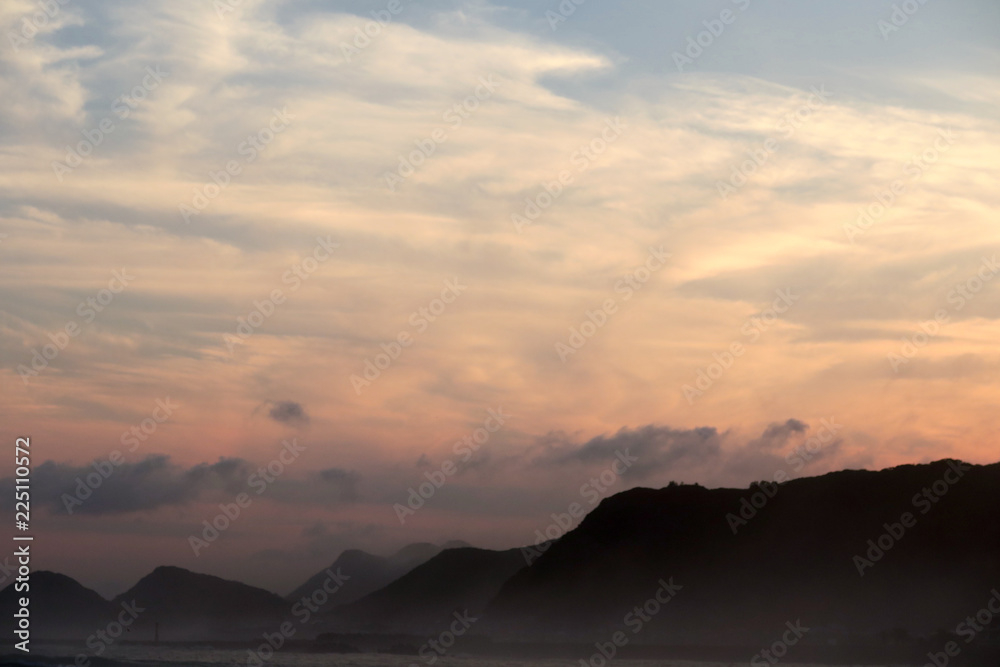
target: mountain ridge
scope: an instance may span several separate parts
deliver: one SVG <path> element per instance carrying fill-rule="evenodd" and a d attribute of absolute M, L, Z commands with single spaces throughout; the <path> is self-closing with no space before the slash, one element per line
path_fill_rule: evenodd
<path fill-rule="evenodd" d="M 443 548 L 421 542 L 385 558 L 354 549 L 343 551 L 333 564 L 394 565 L 407 570 L 378 588 L 375 576 L 349 596 L 331 595 L 332 602 L 314 617 L 311 633 L 431 633 L 453 613 L 466 612 L 481 618 L 473 632 L 502 641 L 593 641 L 620 630 L 627 615 L 650 601 L 663 585 L 677 590 L 642 627 L 637 643 L 748 645 L 764 641 L 788 622 L 800 620 L 812 629 L 803 642 L 852 642 L 863 636 L 931 636 L 947 632 L 965 615 L 976 612 L 1000 579 L 1000 464 L 974 465 L 947 459 L 925 464 L 907 464 L 876 471 L 849 469 L 777 483 L 759 482 L 747 488 L 716 488 L 674 483 L 659 489 L 636 487 L 604 498 L 576 527 L 527 558 L 530 546 L 496 551 L 469 547 Z M 33 574 L 33 596 L 40 605 L 61 607 L 60 616 L 38 614 L 38 628 L 52 627 L 53 638 L 93 632 L 94 618 L 132 601 L 148 610 L 137 621 L 133 638 L 151 638 L 157 622 L 164 640 L 257 636 L 287 619 L 295 598 L 173 566 L 160 566 L 110 601 L 68 577 L 47 571 Z M 0 592 L 0 610 L 12 606 L 15 596 L 12 584 Z M 437 553 L 412 567 L 406 566 L 432 552 Z"/>

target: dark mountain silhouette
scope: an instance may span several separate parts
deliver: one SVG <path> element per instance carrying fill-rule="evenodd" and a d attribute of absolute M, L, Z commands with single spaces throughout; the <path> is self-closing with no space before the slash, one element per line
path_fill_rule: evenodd
<path fill-rule="evenodd" d="M 496 637 L 521 640 L 563 638 L 595 640 L 622 629 L 634 642 L 684 644 L 769 644 L 783 634 L 786 622 L 800 621 L 810 629 L 807 642 L 856 641 L 863 637 L 954 632 L 958 623 L 984 607 L 1000 582 L 1000 465 L 974 466 L 943 461 L 925 465 L 906 465 L 878 472 L 847 471 L 793 481 L 765 488 L 709 490 L 696 485 L 674 485 L 658 490 L 638 488 L 610 497 L 506 584 L 489 607 L 480 629 Z M 626 628 L 626 615 L 655 595 L 662 579 L 684 588 L 634 635 L 637 615 Z M 896 536 L 883 537 L 884 556 L 877 550 L 879 538 L 891 530 Z M 913 527 L 902 526 L 901 516 L 913 514 Z M 872 558 L 870 568 L 854 557 Z"/>
<path fill-rule="evenodd" d="M 453 613 L 466 611 L 477 617 L 504 583 L 519 569 L 526 565 L 519 550 L 496 551 L 465 547 L 445 550 L 387 586 L 351 604 L 327 614 L 324 625 L 329 632 L 384 632 L 422 634 L 439 633 L 454 620 Z"/>
<path fill-rule="evenodd" d="M 463 543 L 448 543 L 442 547 L 427 543 L 417 543 L 406 546 L 389 557 L 378 556 L 359 550 L 345 550 L 329 567 L 314 575 L 286 596 L 287 601 L 294 602 L 321 589 L 326 581 L 338 572 L 347 578 L 328 603 L 333 607 L 351 603 L 387 585 L 437 555 L 444 548 L 453 548 L 448 545 L 461 546 L 468 546 Z"/>
<path fill-rule="evenodd" d="M 30 574 L 30 591 L 17 593 L 14 582 L 0 592 L 0 611 L 5 619 L 11 619 L 18 608 L 18 598 L 28 596 L 30 600 L 29 610 L 32 627 L 36 637 L 43 639 L 74 639 L 87 636 L 108 623 L 112 619 L 113 604 L 94 591 L 86 588 L 68 576 L 48 571 L 37 571 Z"/>
<path fill-rule="evenodd" d="M 785 635 L 789 623 L 809 629 L 797 649 L 820 657 L 839 647 L 897 646 L 908 658 L 920 659 L 957 638 L 958 624 L 985 608 L 1000 587 L 1000 464 L 981 466 L 941 461 L 874 472 L 847 471 L 747 489 L 716 489 L 674 484 L 660 490 L 636 488 L 605 499 L 574 529 L 535 553 L 525 550 L 492 551 L 467 547 L 439 550 L 434 545 L 413 545 L 386 559 L 355 550 L 342 553 L 332 567 L 357 580 L 357 588 L 338 591 L 296 639 L 305 640 L 322 632 L 356 641 L 359 634 L 436 636 L 451 626 L 454 612 L 480 617 L 471 631 L 524 651 L 546 651 L 545 646 L 584 646 L 587 650 L 623 631 L 633 652 L 649 646 L 766 648 Z M 84 638 L 113 619 L 127 603 L 143 609 L 128 639 L 152 639 L 154 623 L 159 623 L 161 640 L 256 639 L 288 620 L 295 601 L 247 585 L 173 567 L 159 567 L 110 603 L 66 576 L 41 571 L 32 575 L 32 625 L 38 638 Z M 986 626 L 962 652 L 969 660 L 980 650 L 991 661 L 1000 650 L 1000 622 Z M 17 594 L 11 585 L 0 593 L 0 612 L 13 614 Z M 666 583 L 681 587 L 667 604 L 654 602 Z M 394 567 L 407 571 L 374 591 L 358 593 L 391 575 Z M 337 607 L 333 600 L 344 592 L 356 599 Z"/>
<path fill-rule="evenodd" d="M 196 573 L 177 567 L 161 566 L 143 578 L 133 587 L 115 598 L 112 602 L 116 607 L 134 602 L 142 610 L 132 629 L 134 639 L 152 639 L 154 624 L 159 623 L 161 640 L 219 639 L 240 638 L 258 635 L 263 631 L 270 631 L 289 618 L 289 604 L 276 594 L 238 582 L 225 580 L 214 576 Z"/>

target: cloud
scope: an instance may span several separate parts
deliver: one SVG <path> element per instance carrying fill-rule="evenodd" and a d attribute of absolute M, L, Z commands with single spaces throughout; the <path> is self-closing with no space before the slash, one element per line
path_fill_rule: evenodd
<path fill-rule="evenodd" d="M 801 421 L 796 419 L 789 419 L 782 423 L 773 423 L 768 426 L 760 437 L 751 441 L 747 444 L 747 448 L 754 450 L 772 451 L 783 447 L 793 435 L 805 433 L 808 429 L 808 425 Z"/>
<path fill-rule="evenodd" d="M 824 430 L 822 441 L 817 439 L 818 447 L 809 453 L 808 466 L 797 470 L 786 458 L 806 441 L 807 436 L 816 436 L 821 423 L 811 426 L 800 420 L 794 418 L 769 424 L 759 436 L 729 447 L 716 473 L 718 479 L 736 482 L 742 485 L 748 480 L 762 480 L 773 481 L 778 471 L 783 471 L 788 478 L 821 474 L 829 469 L 826 465 L 816 465 L 821 459 L 829 460 L 839 453 L 843 440 L 843 434 L 839 432 L 831 434 Z"/>
<path fill-rule="evenodd" d="M 214 464 L 203 463 L 187 468 L 172 463 L 167 455 L 151 455 L 136 463 L 124 463 L 116 467 L 106 459 L 84 467 L 47 461 L 35 468 L 32 480 L 34 502 L 55 512 L 67 512 L 70 508 L 73 514 L 116 514 L 157 509 L 161 507 L 182 505 L 210 497 L 232 496 L 244 490 L 247 478 L 254 470 L 248 461 L 236 458 L 221 458 Z M 13 478 L 3 478 L 0 483 L 3 489 L 13 485 Z"/>
<path fill-rule="evenodd" d="M 361 478 L 358 473 L 338 468 L 329 468 L 318 472 L 319 479 L 331 488 L 335 490 L 339 500 L 345 502 L 352 502 L 358 500 L 358 484 Z"/>
<path fill-rule="evenodd" d="M 254 409 L 239 402 L 209 407 L 205 376 L 217 395 L 234 396 L 249 380 L 259 396 L 294 385 L 296 400 L 270 405 L 271 419 L 286 426 L 334 422 L 383 453 L 416 459 L 421 432 L 401 430 L 400 406 L 439 416 L 515 394 L 538 406 L 524 430 L 606 432 L 623 424 L 648 423 L 680 406 L 677 388 L 740 336 L 733 329 L 768 305 L 775 289 L 793 287 L 803 298 L 675 428 L 683 430 L 705 423 L 756 423 L 789 414 L 812 414 L 808 390 L 833 363 L 882 357 L 898 336 L 945 304 L 949 288 L 976 267 L 979 249 L 993 243 L 998 126 L 985 109 L 960 101 L 954 72 L 914 67 L 921 80 L 862 73 L 867 86 L 912 87 L 913 97 L 875 97 L 825 68 L 795 80 L 718 67 L 719 47 L 683 77 L 631 70 L 646 60 L 645 46 L 667 49 L 654 63 L 670 62 L 666 28 L 681 42 L 705 17 L 693 1 L 632 10 L 644 19 L 622 29 L 596 6 L 556 33 L 531 31 L 516 16 L 545 25 L 543 13 L 454 4 L 454 11 L 412 6 L 351 63 L 338 48 L 370 19 L 338 8 L 254 2 L 221 21 L 197 1 L 156 4 L 74 3 L 61 14 L 86 30 L 45 30 L 0 75 L 0 86 L 13 95 L 8 158 L 0 168 L 10 184 L 0 208 L 5 248 L 21 259 L 0 282 L 0 354 L 16 387 L 17 371 L 122 264 L 142 268 L 139 278 L 33 382 L 51 394 L 89 396 L 122 409 L 144 393 L 108 379 L 142 366 L 144 381 L 182 396 L 192 430 Z M 387 373 L 394 380 L 358 397 L 346 381 L 451 275 L 462 276 L 478 295 L 455 304 Z M 551 346 L 585 313 L 615 294 L 610 286 L 641 260 L 647 244 L 667 242 L 675 258 L 569 365 L 561 365 Z M 946 127 L 956 128 L 957 141 L 855 246 L 841 230 L 885 186 Z M 187 226 L 176 211 L 237 153 L 237 146 L 286 103 L 293 122 Z M 111 112 L 111 104 L 160 64 L 170 75 L 60 184 L 50 166 Z M 934 349 L 948 355 L 975 354 L 995 364 L 996 282 L 959 314 Z M 316 234 L 334 232 L 347 252 L 322 266 L 293 295 L 280 277 L 311 250 Z M 275 288 L 288 299 L 232 356 L 223 353 L 222 338 Z M 524 235 L 514 232 L 509 217 L 567 168 L 575 179 Z M 443 124 L 449 138 L 392 194 L 381 178 Z M 781 147 L 738 193 L 722 202 L 716 187 L 771 136 Z M 824 385 L 830 411 L 864 413 L 854 396 L 879 389 L 868 374 Z M 578 173 L 570 156 L 599 137 L 608 118 L 618 115 L 629 124 L 620 139 Z M 792 51 L 794 67 L 831 57 L 784 39 L 785 27 L 804 18 L 747 13 L 783 37 L 766 42 Z M 823 83 L 834 95 L 789 137 L 777 125 Z M 453 128 L 442 115 L 474 92 L 482 75 L 499 80 L 496 92 Z M 858 413 L 876 431 L 909 421 L 910 402 L 887 397 L 885 420 Z M 937 431 L 952 403 L 927 400 L 915 422 Z M 584 387 L 612 385 L 621 397 L 605 409 Z M 17 396 L 16 413 L 33 414 L 59 402 Z M 781 397 L 766 415 L 751 398 L 764 391 Z M 6 16 L 13 26 L 34 5 L 20 1 Z M 853 25 L 859 8 L 837 9 L 840 25 Z M 572 30 L 586 26 L 598 40 L 568 40 Z M 739 28 L 730 37 L 755 42 L 763 33 Z M 760 56 L 755 48 L 728 60 L 738 64 Z M 993 74 L 975 77 L 976 90 L 988 90 Z M 175 456 L 197 455 L 174 440 Z M 338 108 L 338 124 L 327 123 L 329 108 Z M 780 363 L 803 350 L 803 363 Z M 983 69 L 988 57 L 966 63 Z"/>
<path fill-rule="evenodd" d="M 248 486 L 251 476 L 260 474 L 257 466 L 241 458 L 220 458 L 216 463 L 202 463 L 186 468 L 174 463 L 165 455 L 151 455 L 136 463 L 124 463 L 116 467 L 105 459 L 83 466 L 46 461 L 34 469 L 32 480 L 34 504 L 58 513 L 97 515 L 109 515 L 154 510 L 165 507 L 175 507 L 197 502 L 219 502 L 230 499 L 246 491 L 256 498 L 257 488 Z M 360 498 L 358 488 L 361 478 L 358 473 L 338 468 L 328 468 L 318 472 L 290 476 L 286 473 L 268 483 L 265 493 L 268 499 L 281 503 L 323 506 L 355 502 Z M 14 480 L 10 477 L 0 479 L 0 488 L 13 490 Z"/>
<path fill-rule="evenodd" d="M 539 462 L 548 465 L 562 465 L 572 462 L 588 465 L 606 465 L 613 460 L 618 452 L 626 450 L 638 459 L 629 472 L 631 477 L 640 479 L 671 470 L 681 464 L 685 465 L 700 464 L 718 459 L 722 452 L 720 435 L 714 427 L 704 427 L 686 430 L 652 425 L 648 425 L 635 429 L 623 428 L 611 436 L 598 436 L 577 447 L 566 443 L 555 444 L 550 442 L 546 447 L 549 451 L 540 457 Z"/>
<path fill-rule="evenodd" d="M 298 403 L 290 401 L 280 401 L 278 402 L 272 402 L 268 415 L 273 420 L 279 423 L 298 426 L 307 425 L 310 419 L 302 405 Z"/>
<path fill-rule="evenodd" d="M 594 470 L 605 467 L 614 460 L 618 452 L 627 452 L 638 459 L 627 473 L 627 482 L 642 480 L 646 484 L 654 486 L 665 484 L 669 481 L 698 481 L 710 485 L 742 485 L 754 479 L 772 479 L 778 470 L 784 470 L 789 477 L 796 476 L 786 459 L 809 435 L 815 435 L 819 423 L 812 427 L 802 420 L 791 418 L 784 421 L 771 423 L 757 437 L 747 437 L 731 431 L 720 432 L 716 427 L 681 429 L 655 425 L 621 429 L 614 434 L 597 436 L 581 444 L 576 443 L 566 434 L 554 433 L 538 439 L 524 458 L 530 461 L 530 466 L 550 470 L 572 464 Z M 820 449 L 809 456 L 810 468 L 801 473 L 805 475 L 824 473 L 828 467 L 812 465 L 823 459 L 829 460 L 839 453 L 843 440 L 842 433 L 824 434 L 824 439 Z"/>

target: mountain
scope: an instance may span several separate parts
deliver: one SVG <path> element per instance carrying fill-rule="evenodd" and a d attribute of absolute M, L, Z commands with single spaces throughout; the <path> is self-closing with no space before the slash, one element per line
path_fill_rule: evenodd
<path fill-rule="evenodd" d="M 811 628 L 803 642 L 845 642 L 863 637 L 925 635 L 939 631 L 956 632 L 958 623 L 985 607 L 1000 582 L 1000 465 L 974 466 L 946 460 L 924 465 L 907 465 L 878 472 L 845 471 L 773 485 L 766 483 L 746 489 L 706 489 L 696 485 L 674 485 L 659 490 L 636 488 L 605 499 L 582 522 L 509 580 L 489 606 L 479 630 L 503 640 L 604 639 L 620 629 L 636 643 L 769 645 L 783 636 L 788 622 Z M 654 600 L 663 583 L 682 586 L 666 605 Z"/>
<path fill-rule="evenodd" d="M 369 632 L 415 634 L 439 633 L 454 621 L 453 613 L 466 611 L 476 617 L 511 576 L 526 564 L 519 549 L 496 551 L 466 547 L 445 550 L 388 585 L 353 603 L 332 611 L 324 618 L 326 629 L 337 632 Z"/>
<path fill-rule="evenodd" d="M 5 619 L 11 619 L 18 607 L 18 598 L 26 596 L 30 599 L 29 611 L 33 638 L 46 639 L 78 639 L 86 637 L 112 620 L 113 605 L 94 591 L 86 588 L 68 576 L 48 571 L 37 571 L 30 574 L 29 591 L 16 592 L 14 582 L 0 592 L 0 611 Z"/>
<path fill-rule="evenodd" d="M 132 629 L 132 639 L 152 639 L 155 624 L 159 624 L 160 639 L 168 641 L 212 639 L 232 639 L 256 636 L 265 631 L 272 631 L 284 621 L 289 619 L 289 604 L 276 594 L 238 582 L 225 580 L 218 577 L 195 573 L 177 567 L 161 566 L 143 578 L 134 586 L 114 599 L 113 603 L 116 608 L 132 604 L 142 609 Z"/>
<path fill-rule="evenodd" d="M 524 648 L 560 645 L 606 650 L 613 637 L 624 638 L 634 658 L 653 645 L 688 648 L 721 647 L 741 654 L 746 647 L 772 647 L 794 634 L 799 658 L 829 655 L 834 647 L 901 647 L 908 659 L 920 659 L 954 641 L 966 660 L 981 652 L 991 666 L 1000 652 L 998 628 L 982 620 L 1000 597 L 1000 464 L 977 466 L 948 460 L 871 472 L 850 470 L 778 484 L 760 483 L 747 489 L 712 489 L 676 483 L 661 489 L 637 488 L 606 498 L 571 531 L 537 549 L 486 550 L 463 546 L 444 549 L 428 544 L 412 545 L 387 558 L 348 550 L 330 568 L 351 578 L 312 619 L 304 638 L 317 633 L 437 636 L 453 625 L 455 612 L 477 618 L 472 634 Z M 257 638 L 288 620 L 297 602 L 251 586 L 173 567 L 159 567 L 110 603 L 65 575 L 36 572 L 31 578 L 32 625 L 38 638 L 84 638 L 108 623 L 130 605 L 142 610 L 127 639 L 151 639 L 157 623 L 162 641 Z M 0 613 L 13 614 L 18 595 L 12 585 L 0 592 Z M 305 596 L 321 588 L 327 574 L 315 586 L 300 587 Z"/>
<path fill-rule="evenodd" d="M 287 601 L 295 602 L 323 588 L 324 583 L 333 575 L 342 574 L 346 579 L 330 600 L 331 607 L 349 604 L 385 586 L 435 556 L 450 545 L 468 546 L 463 543 L 451 542 L 441 547 L 428 543 L 417 543 L 408 545 L 389 557 L 378 556 L 359 550 L 346 550 L 326 569 L 315 574 L 286 596 Z"/>

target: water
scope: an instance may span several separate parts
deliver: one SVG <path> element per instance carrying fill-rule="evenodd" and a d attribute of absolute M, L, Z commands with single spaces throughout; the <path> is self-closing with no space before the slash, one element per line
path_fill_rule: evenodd
<path fill-rule="evenodd" d="M 418 656 L 369 653 L 342 654 L 277 651 L 263 667 L 580 667 L 580 661 L 569 659 L 509 659 L 451 656 L 438 657 L 432 665 Z M 112 645 L 100 658 L 95 658 L 88 652 L 84 653 L 90 660 L 90 667 L 208 667 L 230 666 L 248 667 L 248 650 L 189 646 L 180 647 L 133 645 Z M 75 655 L 85 648 L 78 644 L 40 644 L 32 647 L 32 654 L 15 657 L 19 665 L 33 664 L 46 667 L 73 666 Z M 617 659 L 612 661 L 612 666 L 629 667 L 749 667 L 749 658 L 743 662 L 698 662 L 683 660 L 637 660 Z M 813 663 L 782 662 L 780 667 L 819 667 Z M 11 665 L 8 654 L 0 664 Z"/>

